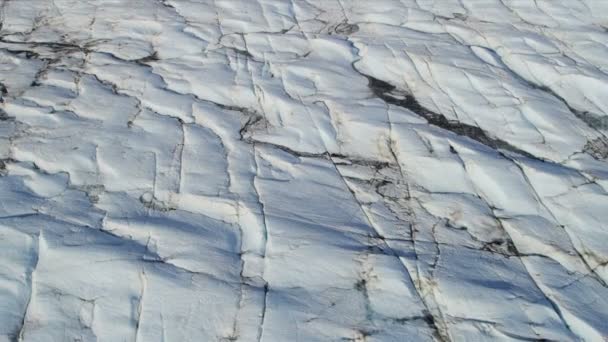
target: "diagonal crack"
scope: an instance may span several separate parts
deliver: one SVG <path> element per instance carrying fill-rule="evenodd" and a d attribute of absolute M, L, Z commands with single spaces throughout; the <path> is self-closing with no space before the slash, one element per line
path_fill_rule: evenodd
<path fill-rule="evenodd" d="M 257 335 L 257 340 L 258 342 L 262 341 L 264 331 L 264 327 L 268 302 L 269 286 L 268 282 L 264 278 L 264 272 L 266 268 L 268 243 L 268 225 L 265 208 L 265 205 L 262 199 L 261 194 L 256 183 L 259 173 L 260 168 L 256 156 L 256 146 L 254 143 L 253 150 L 256 170 L 253 181 L 253 188 L 259 203 L 261 209 L 262 221 L 263 219 L 262 231 L 263 247 L 261 253 L 264 263 L 264 265 L 260 279 L 263 283 L 263 299 L 261 311 L 261 320 Z"/>
<path fill-rule="evenodd" d="M 13 337 L 13 341 L 18 342 L 24 341 L 23 340 L 26 329 L 26 322 L 31 305 L 34 298 L 36 281 L 35 280 L 35 273 L 39 262 L 40 254 L 40 247 L 41 243 L 44 243 L 43 233 L 41 230 L 37 235 L 35 250 L 35 254 L 36 252 L 34 263 L 31 270 L 28 273 L 26 277 L 27 285 L 30 291 L 29 295 L 22 318 L 20 325 L 17 331 Z"/>

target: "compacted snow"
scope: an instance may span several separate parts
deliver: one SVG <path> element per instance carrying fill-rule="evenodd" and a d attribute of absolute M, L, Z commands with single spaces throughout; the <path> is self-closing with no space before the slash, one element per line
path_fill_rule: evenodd
<path fill-rule="evenodd" d="M 500 340 L 605 341 L 608 337 L 608 0 L 1 0 L 0 37 L 0 341 L 488 341 Z"/>

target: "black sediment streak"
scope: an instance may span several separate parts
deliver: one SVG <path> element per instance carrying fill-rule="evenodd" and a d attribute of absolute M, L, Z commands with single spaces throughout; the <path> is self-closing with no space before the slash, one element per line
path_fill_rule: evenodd
<path fill-rule="evenodd" d="M 502 140 L 490 137 L 479 127 L 462 123 L 458 121 L 450 120 L 441 114 L 436 113 L 424 107 L 410 94 L 391 95 L 398 89 L 396 87 L 386 82 L 367 75 L 363 74 L 368 80 L 368 85 L 371 91 L 378 97 L 387 103 L 407 109 L 426 119 L 430 124 L 452 132 L 460 136 L 467 137 L 478 142 L 494 149 L 499 149 L 508 150 L 533 159 L 540 159 L 529 153 L 519 149 Z"/>

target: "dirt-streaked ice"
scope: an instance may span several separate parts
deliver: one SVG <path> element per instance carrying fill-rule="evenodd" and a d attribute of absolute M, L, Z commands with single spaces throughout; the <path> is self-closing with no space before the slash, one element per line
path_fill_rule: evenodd
<path fill-rule="evenodd" d="M 605 341 L 608 334 L 608 2 L 598 0 L 349 0 L 0 0 L 0 341 L 492 341 L 496 340 Z"/>

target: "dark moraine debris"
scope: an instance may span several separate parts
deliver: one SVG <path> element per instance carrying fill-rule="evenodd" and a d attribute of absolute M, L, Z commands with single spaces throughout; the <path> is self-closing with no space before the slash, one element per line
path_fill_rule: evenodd
<path fill-rule="evenodd" d="M 608 158 L 608 140 L 602 137 L 600 137 L 588 142 L 584 147 L 583 151 L 587 153 L 596 159 L 601 160 Z"/>
<path fill-rule="evenodd" d="M 343 22 L 339 24 L 334 28 L 335 33 L 343 35 L 349 35 L 355 33 L 359 30 L 359 26 L 355 24 L 350 24 L 346 22 Z"/>
<path fill-rule="evenodd" d="M 371 76 L 362 74 L 368 79 L 368 85 L 371 91 L 378 97 L 387 103 L 407 109 L 426 119 L 430 124 L 452 132 L 458 135 L 467 137 L 494 149 L 501 149 L 511 151 L 530 158 L 541 159 L 529 153 L 517 148 L 502 140 L 490 137 L 479 127 L 466 124 L 456 121 L 447 119 L 444 115 L 436 113 L 422 106 L 413 95 L 399 91 L 399 95 L 395 95 L 397 88 L 389 83 Z"/>

